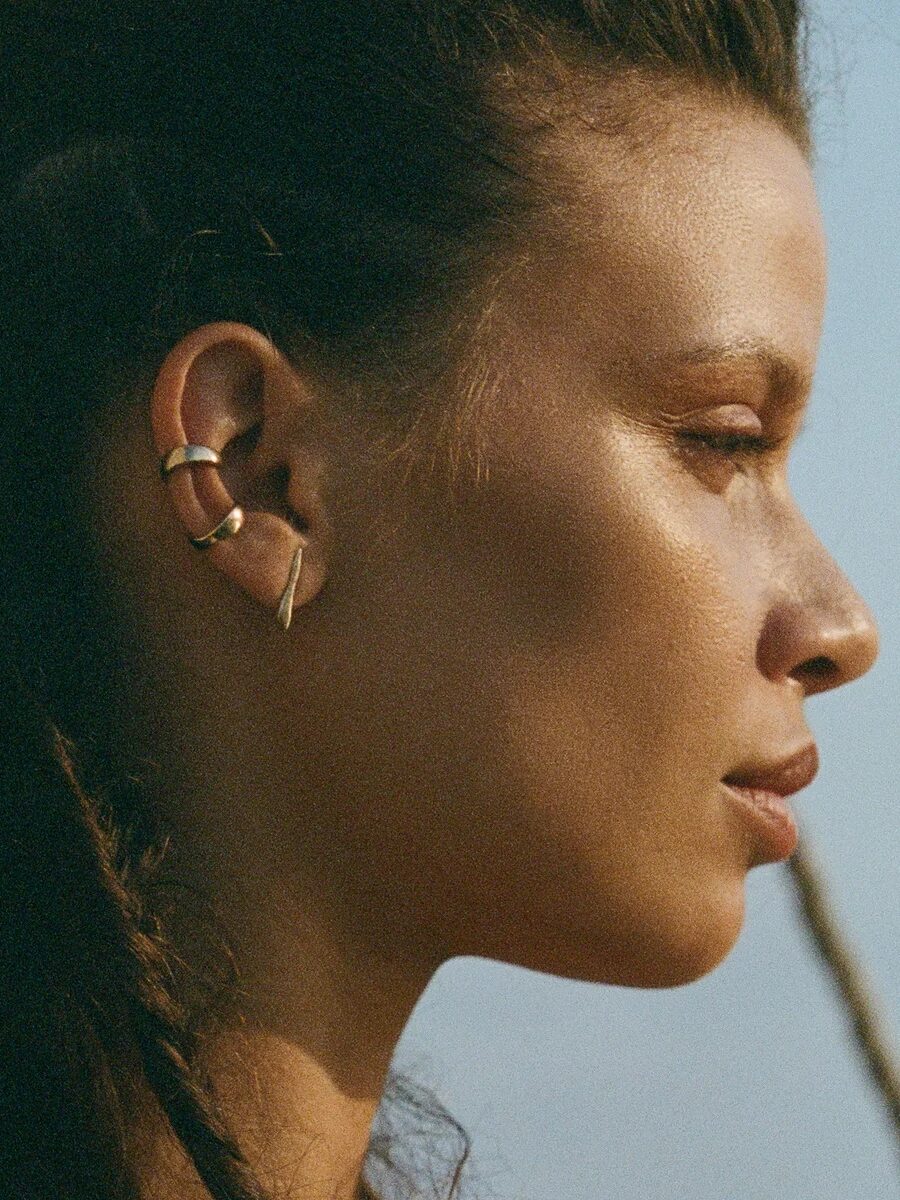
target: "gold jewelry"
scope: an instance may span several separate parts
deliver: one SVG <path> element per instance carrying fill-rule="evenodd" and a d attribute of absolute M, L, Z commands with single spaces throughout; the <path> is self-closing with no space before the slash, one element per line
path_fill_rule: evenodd
<path fill-rule="evenodd" d="M 294 594 L 297 582 L 299 578 L 302 563 L 303 547 L 302 542 L 297 548 L 293 557 L 288 581 L 279 603 L 277 615 L 278 621 L 286 631 L 289 627 L 291 619 Z"/>
<path fill-rule="evenodd" d="M 219 453 L 208 447 L 200 445 L 187 444 L 181 446 L 177 446 L 160 460 L 160 475 L 164 478 L 178 467 L 200 462 L 206 462 L 218 466 L 222 462 Z"/>
<path fill-rule="evenodd" d="M 177 468 L 198 463 L 209 463 L 218 467 L 221 463 L 221 458 L 218 452 L 209 447 L 196 444 L 186 444 L 174 448 L 160 459 L 160 477 L 165 478 Z M 202 550 L 237 533 L 243 525 L 244 513 L 240 507 L 235 506 L 209 533 L 201 537 L 188 539 L 194 547 Z"/>
<path fill-rule="evenodd" d="M 244 521 L 244 513 L 240 507 L 235 506 L 216 527 L 207 534 L 198 538 L 190 538 L 191 543 L 195 548 L 203 550 L 208 548 L 217 542 L 226 539 L 239 531 Z"/>

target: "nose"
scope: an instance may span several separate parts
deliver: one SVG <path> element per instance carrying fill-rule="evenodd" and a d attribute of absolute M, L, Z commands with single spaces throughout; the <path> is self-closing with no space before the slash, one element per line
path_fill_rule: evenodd
<path fill-rule="evenodd" d="M 877 626 L 871 611 L 821 544 L 816 542 L 817 549 L 811 556 L 815 564 L 815 574 L 806 575 L 806 585 L 799 596 L 796 586 L 789 595 L 782 593 L 773 600 L 766 615 L 757 648 L 757 664 L 762 673 L 774 681 L 794 679 L 805 696 L 833 689 L 860 677 L 872 667 L 878 656 L 879 638 Z"/>

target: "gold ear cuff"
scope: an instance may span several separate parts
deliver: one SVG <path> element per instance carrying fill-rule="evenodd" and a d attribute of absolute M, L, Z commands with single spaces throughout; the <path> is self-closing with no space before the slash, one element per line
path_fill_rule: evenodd
<path fill-rule="evenodd" d="M 160 460 L 160 476 L 165 478 L 179 467 L 192 465 L 196 463 L 209 463 L 218 467 L 222 461 L 218 452 L 206 446 L 188 444 L 176 447 Z M 200 537 L 188 539 L 194 547 L 202 550 L 237 533 L 243 524 L 244 514 L 240 507 L 236 506 L 208 533 Z"/>
<path fill-rule="evenodd" d="M 186 444 L 174 448 L 160 460 L 160 475 L 164 480 L 173 470 L 198 463 L 209 463 L 216 466 L 221 465 L 221 458 L 218 452 L 209 447 L 200 445 Z M 209 533 L 197 538 L 189 538 L 191 545 L 198 549 L 203 550 L 237 533 L 242 527 L 244 520 L 244 511 L 236 505 Z M 288 581 L 278 606 L 277 619 L 284 629 L 288 630 L 291 620 L 294 594 L 301 570 L 303 548 L 302 544 L 297 547 L 292 560 Z"/>

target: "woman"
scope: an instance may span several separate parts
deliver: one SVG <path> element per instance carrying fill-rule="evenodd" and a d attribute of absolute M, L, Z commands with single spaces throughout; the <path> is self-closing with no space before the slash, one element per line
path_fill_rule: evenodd
<path fill-rule="evenodd" d="M 791 854 L 797 834 L 782 797 L 809 782 L 817 764 L 802 701 L 863 675 L 878 653 L 873 617 L 800 514 L 786 484 L 787 461 L 808 401 L 825 296 L 824 244 L 812 182 L 796 3 L 786 0 L 328 3 L 277 5 L 5 5 L 3 39 L 15 88 L 6 131 L 3 532 L 6 677 L 17 690 L 4 718 L 4 1096 L 3 1195 L 22 1197 L 348 1197 L 392 1193 L 395 1146 L 368 1139 L 388 1075 L 393 1046 L 432 973 L 451 956 L 474 954 L 593 982 L 664 988 L 697 979 L 723 961 L 741 932 L 747 871 Z"/>

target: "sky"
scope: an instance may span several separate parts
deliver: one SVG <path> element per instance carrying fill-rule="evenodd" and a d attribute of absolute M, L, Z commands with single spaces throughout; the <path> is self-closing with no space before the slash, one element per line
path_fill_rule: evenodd
<path fill-rule="evenodd" d="M 479 958 L 457 958 L 441 967 L 422 996 L 397 1047 L 393 1066 L 432 1088 L 472 1139 L 471 1196 L 516 1200 L 900 1200 L 900 1171 L 891 1127 L 853 1043 L 845 1015 L 798 919 L 787 866 L 769 864 L 749 872 L 745 923 L 738 944 L 721 965 L 701 980 L 677 989 L 641 990 L 569 981 Z M 897 780 L 900 750 L 900 217 L 900 4 L 895 0 L 815 0 L 816 177 L 829 246 L 829 297 L 810 418 L 793 454 L 790 478 L 796 497 L 818 534 L 871 607 L 881 630 L 880 660 L 865 678 L 808 700 L 805 711 L 822 756 L 819 776 L 793 803 L 805 839 L 821 865 L 833 909 L 868 979 L 895 1053 L 900 1051 L 900 815 Z"/>

